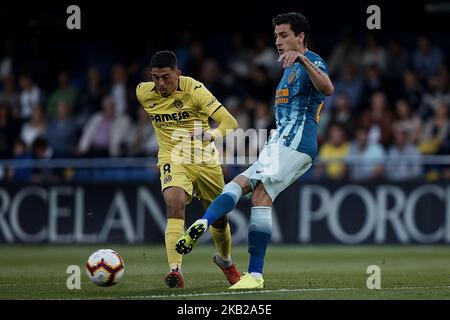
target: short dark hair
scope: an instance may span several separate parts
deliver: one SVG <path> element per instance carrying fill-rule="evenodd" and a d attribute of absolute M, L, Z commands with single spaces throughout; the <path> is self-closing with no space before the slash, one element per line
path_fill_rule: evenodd
<path fill-rule="evenodd" d="M 174 52 L 166 50 L 162 51 L 159 51 L 154 54 L 151 59 L 150 64 L 150 68 L 162 68 L 169 67 L 172 69 L 177 69 L 178 67 L 177 58 Z"/>
<path fill-rule="evenodd" d="M 304 40 L 303 42 L 306 46 L 308 36 L 310 31 L 310 28 L 308 20 L 303 14 L 294 12 L 289 13 L 279 14 L 273 18 L 272 23 L 273 28 L 278 25 L 283 24 L 289 24 L 295 35 L 298 36 L 302 31 L 304 34 Z"/>
<path fill-rule="evenodd" d="M 48 143 L 46 139 L 42 136 L 38 136 L 32 143 L 31 148 L 33 153 L 39 152 L 38 151 L 38 150 L 45 149 L 48 147 Z"/>

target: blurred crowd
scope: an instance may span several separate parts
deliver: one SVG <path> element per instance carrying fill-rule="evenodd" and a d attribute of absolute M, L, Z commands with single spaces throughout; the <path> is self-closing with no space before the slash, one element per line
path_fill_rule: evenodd
<path fill-rule="evenodd" d="M 413 46 L 406 46 L 399 40 L 384 40 L 370 34 L 359 40 L 347 33 L 325 54 L 312 39 L 308 49 L 318 53 L 327 61 L 335 90 L 334 94 L 326 99 L 320 118 L 319 131 L 319 162 L 306 178 L 337 180 L 350 179 L 354 181 L 381 179 L 400 181 L 415 179 L 441 180 L 450 178 L 450 163 L 423 162 L 424 156 L 449 154 L 450 148 L 449 116 L 450 90 L 448 53 L 426 36 L 417 36 Z M 26 68 L 5 50 L 0 56 L 0 159 L 24 160 L 62 158 L 157 157 L 158 144 L 149 118 L 136 100 L 135 89 L 138 82 L 151 80 L 148 66 L 142 61 L 111 64 L 107 71 L 95 65 L 76 70 L 62 69 L 55 74 L 47 74 L 52 84 L 44 85 Z M 177 55 L 182 73 L 200 80 L 227 108 L 236 118 L 241 129 L 271 129 L 275 127 L 272 108 L 274 91 L 283 71 L 277 60 L 278 56 L 271 38 L 261 34 L 246 42 L 240 33 L 231 37 L 226 52 L 219 56 L 210 53 L 203 42 L 192 40 L 187 33 L 173 49 Z M 1 166 L 0 176 L 3 181 L 70 181 L 84 178 L 83 170 L 64 168 L 57 170 Z M 249 139 L 243 148 L 238 148 L 227 155 L 232 157 L 256 155 L 264 142 Z M 138 178 L 157 178 L 157 170 L 150 168 L 136 174 Z M 130 179 L 130 175 L 118 170 L 108 178 Z M 225 168 L 228 178 L 243 169 L 230 166 Z"/>

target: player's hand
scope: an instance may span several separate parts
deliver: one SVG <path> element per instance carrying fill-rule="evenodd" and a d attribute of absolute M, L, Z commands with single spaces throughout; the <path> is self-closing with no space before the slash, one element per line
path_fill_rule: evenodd
<path fill-rule="evenodd" d="M 202 139 L 203 135 L 203 129 L 199 128 L 195 128 L 193 132 L 191 133 L 190 134 L 192 140 L 195 139 Z"/>
<path fill-rule="evenodd" d="M 209 132 L 204 130 L 201 128 L 195 128 L 193 133 L 191 133 L 191 139 L 196 139 L 204 141 L 210 141 L 212 140 L 212 136 Z"/>
<path fill-rule="evenodd" d="M 302 54 L 298 52 L 294 51 L 288 51 L 280 55 L 279 59 L 278 57 L 278 62 L 282 62 L 284 68 L 292 66 L 296 61 L 298 59 L 300 59 L 300 61 L 303 65 L 304 58 L 305 60 L 307 58 Z"/>

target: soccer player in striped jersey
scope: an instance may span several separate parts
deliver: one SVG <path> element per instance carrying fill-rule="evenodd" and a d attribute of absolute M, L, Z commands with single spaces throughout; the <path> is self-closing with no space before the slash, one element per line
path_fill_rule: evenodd
<path fill-rule="evenodd" d="M 278 194 L 292 184 L 310 168 L 317 154 L 317 127 L 319 116 L 325 97 L 333 93 L 334 88 L 328 74 L 328 68 L 322 57 L 307 49 L 307 40 L 310 29 L 307 19 L 301 13 L 288 13 L 277 15 L 272 22 L 280 61 L 285 71 L 276 91 L 274 109 L 276 121 L 276 131 L 272 133 L 255 163 L 225 186 L 222 194 L 213 201 L 202 218 L 193 223 L 177 243 L 177 250 L 184 255 L 189 252 L 211 223 L 232 210 L 243 195 L 250 194 L 252 202 L 248 241 L 248 250 L 250 257 L 248 272 L 241 276 L 240 281 L 230 287 L 230 289 L 257 289 L 264 288 L 263 267 L 266 250 L 271 237 L 272 227 L 272 204 Z"/>

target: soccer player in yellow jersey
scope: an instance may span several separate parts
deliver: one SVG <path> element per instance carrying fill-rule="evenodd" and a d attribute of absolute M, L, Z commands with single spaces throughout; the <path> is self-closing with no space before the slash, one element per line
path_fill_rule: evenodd
<path fill-rule="evenodd" d="M 218 156 L 218 152 L 214 144 L 214 140 L 237 128 L 237 121 L 203 84 L 190 77 L 182 76 L 177 64 L 177 58 L 172 51 L 161 51 L 154 54 L 150 63 L 151 74 L 153 81 L 140 83 L 137 87 L 136 92 L 139 103 L 147 111 L 156 133 L 159 145 L 158 164 L 160 171 L 161 188 L 167 211 L 167 225 L 165 231 L 165 243 L 170 270 L 164 279 L 169 288 L 184 287 L 184 278 L 181 270 L 182 255 L 175 251 L 177 240 L 184 234 L 185 207 L 194 197 L 198 198 L 206 209 L 222 191 L 224 186 L 223 175 Z M 210 232 L 218 252 L 213 257 L 213 262 L 221 268 L 230 284 L 235 284 L 241 277 L 231 258 L 231 234 L 228 220 L 226 216 L 214 222 Z M 216 129 L 211 129 L 208 122 L 210 117 L 220 125 Z"/>

